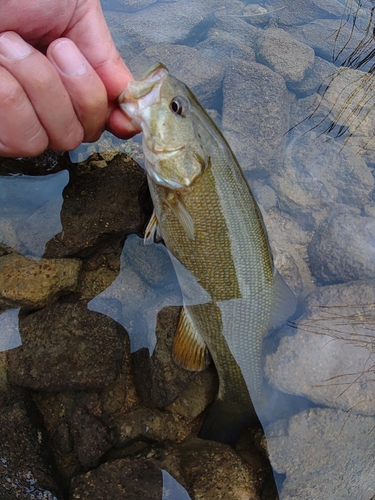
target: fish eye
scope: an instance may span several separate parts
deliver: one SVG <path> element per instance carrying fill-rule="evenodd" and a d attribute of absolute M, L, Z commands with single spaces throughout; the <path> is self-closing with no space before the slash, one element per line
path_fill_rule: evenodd
<path fill-rule="evenodd" d="M 172 111 L 174 113 L 181 116 L 184 115 L 185 112 L 187 108 L 187 103 L 185 99 L 179 96 L 178 96 L 174 98 L 173 98 L 170 104 L 170 108 Z"/>

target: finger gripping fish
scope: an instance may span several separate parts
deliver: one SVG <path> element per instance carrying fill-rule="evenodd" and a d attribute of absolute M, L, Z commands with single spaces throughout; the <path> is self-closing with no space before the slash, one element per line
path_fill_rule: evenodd
<path fill-rule="evenodd" d="M 217 398 L 200 431 L 200 437 L 234 444 L 244 426 L 258 423 L 258 415 L 265 407 L 261 362 L 263 337 L 272 326 L 275 318 L 288 317 L 293 311 L 291 293 L 275 270 L 261 213 L 238 164 L 224 137 L 185 84 L 174 78 L 162 64 L 156 64 L 139 81 L 130 82 L 119 98 L 120 107 L 136 126 L 142 128 L 146 170 L 154 208 L 154 212 L 146 230 L 146 239 L 152 240 L 156 232 L 161 235 L 171 255 L 182 291 L 184 303 L 174 340 L 173 351 L 174 360 L 188 370 L 202 370 L 206 365 L 210 353 L 219 376 L 219 389 Z"/>

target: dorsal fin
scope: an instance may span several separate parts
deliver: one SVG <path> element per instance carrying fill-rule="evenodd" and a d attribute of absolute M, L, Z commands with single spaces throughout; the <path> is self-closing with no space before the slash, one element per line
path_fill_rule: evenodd
<path fill-rule="evenodd" d="M 180 314 L 179 320 L 176 331 L 173 344 L 173 358 L 175 362 L 187 370 L 196 371 L 202 371 L 209 363 L 209 355 L 207 347 L 202 337 L 197 331 L 189 317 L 187 310 L 183 308 Z"/>
<path fill-rule="evenodd" d="M 277 328 L 284 324 L 290 316 L 292 316 L 296 309 L 296 299 L 293 293 L 281 276 L 277 271 L 275 271 L 274 282 L 275 290 L 275 294 L 274 303 L 269 325 L 269 329 Z"/>

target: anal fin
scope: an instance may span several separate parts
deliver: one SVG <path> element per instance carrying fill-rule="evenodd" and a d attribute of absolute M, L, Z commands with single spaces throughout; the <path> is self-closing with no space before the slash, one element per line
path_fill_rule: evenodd
<path fill-rule="evenodd" d="M 173 358 L 175 362 L 187 370 L 196 371 L 202 371 L 209 363 L 209 354 L 206 344 L 201 336 L 197 331 L 188 314 L 187 310 L 183 308 L 180 314 L 179 320 L 176 331 L 173 344 Z"/>

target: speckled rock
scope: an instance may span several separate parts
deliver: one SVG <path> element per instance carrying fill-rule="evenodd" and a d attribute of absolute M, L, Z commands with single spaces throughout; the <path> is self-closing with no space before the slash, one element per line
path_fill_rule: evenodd
<path fill-rule="evenodd" d="M 56 472 L 53 468 L 47 440 L 35 407 L 30 400 L 23 400 L 22 396 L 13 397 L 6 401 L 0 397 L 1 410 L 0 417 L 0 497 L 4 500 L 39 498 L 45 500 L 63 500 L 62 493 L 55 480 Z"/>
<path fill-rule="evenodd" d="M 108 462 L 89 472 L 75 477 L 71 483 L 70 500 L 104 500 L 108 499 L 115 500 L 157 500 L 164 498 L 187 500 L 190 498 L 182 486 L 187 487 L 180 470 L 178 454 L 174 449 L 165 449 L 149 449 L 144 453 L 134 456 Z M 171 478 L 176 483 L 171 487 Z"/>
<path fill-rule="evenodd" d="M 203 106 L 211 107 L 215 100 L 216 95 L 222 85 L 225 68 L 221 60 L 209 53 L 184 45 L 161 44 L 163 45 L 152 45 L 136 57 L 128 61 L 129 67 L 137 77 L 141 76 L 153 65 L 160 60 L 166 66 L 173 76 L 179 78 L 191 89 Z M 206 68 L 205 72 L 200 71 L 202 67 Z"/>
<path fill-rule="evenodd" d="M 183 474 L 191 485 L 194 492 L 194 498 L 197 500 L 236 500 L 240 499 L 249 500 L 259 500 L 256 488 L 255 476 L 252 471 L 239 457 L 230 446 L 219 443 L 194 438 L 180 445 L 181 463 Z"/>
<path fill-rule="evenodd" d="M 91 388 L 101 388 L 111 383 L 120 372 L 123 359 L 123 352 L 129 348 L 125 330 L 117 323 L 106 316 L 88 310 L 84 304 L 80 303 L 73 304 L 57 302 L 32 314 L 26 316 L 20 320 L 20 329 L 23 345 L 8 352 L 9 379 L 13 384 L 36 390 L 52 391 L 83 390 Z"/>
<path fill-rule="evenodd" d="M 149 217 L 149 213 L 144 211 L 144 207 L 151 208 L 148 204 L 146 179 L 144 171 L 132 160 L 124 154 L 118 154 L 103 167 L 98 167 L 95 159 L 92 164 L 90 158 L 86 161 L 76 165 L 71 174 L 70 182 L 64 190 L 63 195 L 64 201 L 61 213 L 62 232 L 57 235 L 48 242 L 46 246 L 45 256 L 52 257 L 62 257 L 70 255 L 93 253 L 93 247 L 98 248 L 105 241 L 117 238 L 122 238 L 128 234 L 142 231 Z"/>
<path fill-rule="evenodd" d="M 324 220 L 338 204 L 346 205 L 361 208 L 371 200 L 370 196 L 374 186 L 374 179 L 364 160 L 350 147 L 343 148 L 339 143 L 329 142 L 327 136 L 310 133 L 305 135 L 297 136 L 290 141 L 286 149 L 283 171 L 271 176 L 270 183 L 277 194 L 280 208 L 288 212 L 301 223 L 311 229 Z"/>
<path fill-rule="evenodd" d="M 60 295 L 75 291 L 77 286 L 78 276 L 81 266 L 81 262 L 77 259 L 42 259 L 38 261 L 13 253 L 0 258 L 0 306 L 15 307 L 39 308 L 57 299 Z"/>
<path fill-rule="evenodd" d="M 304 396 L 318 404 L 369 415 L 375 415 L 375 402 L 373 396 L 373 364 L 372 360 L 373 326 L 375 319 L 375 285 L 372 280 L 366 281 L 355 281 L 345 284 L 320 287 L 306 298 L 306 312 L 295 323 L 293 328 L 285 328 L 281 335 L 281 340 L 276 353 L 267 356 L 265 371 L 270 382 L 279 389 L 287 393 Z"/>
<path fill-rule="evenodd" d="M 148 349 L 141 349 L 132 354 L 132 365 L 135 377 L 136 386 L 143 403 L 148 406 L 161 407 L 167 406 L 175 400 L 187 386 L 189 382 L 197 373 L 185 370 L 177 365 L 173 360 L 172 355 L 172 347 L 174 334 L 176 330 L 180 309 L 176 307 L 165 309 L 159 313 L 156 332 L 157 342 L 153 355 L 150 357 Z"/>
<path fill-rule="evenodd" d="M 314 50 L 308 46 L 292 38 L 286 31 L 276 28 L 271 28 L 264 31 L 258 39 L 258 45 L 257 60 L 261 63 L 265 64 L 282 76 L 288 85 L 292 87 L 302 81 L 308 72 L 312 69 L 315 58 Z"/>
<path fill-rule="evenodd" d="M 289 115 L 290 101 L 288 92 L 283 78 L 266 66 L 256 63 L 246 63 L 242 61 L 233 61 L 229 67 L 224 81 L 223 94 L 223 111 L 222 122 L 224 134 L 233 150 L 242 168 L 254 177 L 259 176 L 265 176 L 281 167 L 285 141 L 285 135 L 289 127 Z"/>
<path fill-rule="evenodd" d="M 115 443 L 116 447 L 122 447 L 137 439 L 144 438 L 160 442 L 166 441 L 175 442 L 180 442 L 184 439 L 192 432 L 187 422 L 183 417 L 155 409 L 139 408 L 135 410 L 115 419 L 113 423 L 113 428 L 116 434 Z"/>
<path fill-rule="evenodd" d="M 280 500 L 330 500 L 335 499 L 348 500 L 359 499 L 363 500 L 372 498 L 374 493 L 374 479 L 375 467 L 374 460 L 375 446 L 374 441 L 369 437 L 373 431 L 375 422 L 373 417 L 366 417 L 333 409 L 316 408 L 293 416 L 290 420 L 277 422 L 266 430 L 268 450 L 271 462 L 276 472 L 286 476 L 282 486 Z"/>
<path fill-rule="evenodd" d="M 324 125 L 328 128 L 332 122 L 336 124 L 336 128 L 332 130 L 332 135 L 339 133 L 342 126 L 346 129 L 345 138 L 345 144 L 353 148 L 368 161 L 372 164 L 374 160 L 375 145 L 373 140 L 375 123 L 375 99 L 374 95 L 375 85 L 375 78 L 373 74 L 349 68 L 340 68 L 331 77 L 328 81 L 328 86 L 322 96 L 320 105 L 325 109 L 329 108 Z"/>
<path fill-rule="evenodd" d="M 326 221 L 317 230 L 308 247 L 308 252 L 310 260 L 310 267 L 314 276 L 326 284 L 336 283 L 369 278 L 375 278 L 375 221 L 374 217 L 361 216 L 346 210 L 342 212 L 333 212 Z"/>

